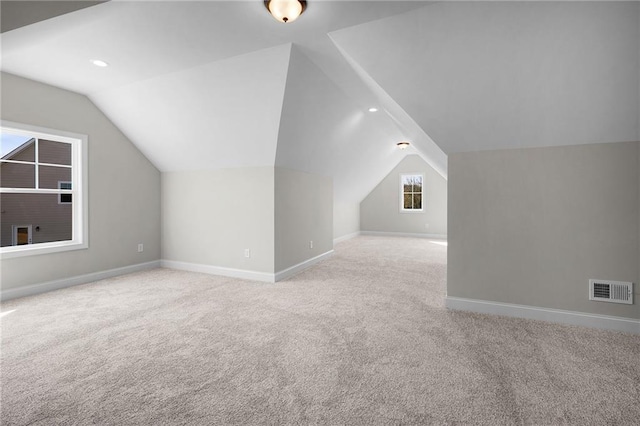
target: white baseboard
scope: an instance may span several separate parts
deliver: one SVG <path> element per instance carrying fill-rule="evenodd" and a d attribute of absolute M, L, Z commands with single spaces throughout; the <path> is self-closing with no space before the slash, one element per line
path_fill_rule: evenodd
<path fill-rule="evenodd" d="M 43 283 L 30 285 L 13 289 L 2 290 L 0 293 L 0 300 L 4 301 L 21 297 L 30 296 L 69 287 L 93 282 L 113 277 L 146 270 L 160 268 L 160 261 L 149 262 L 138 264 L 97 272 L 51 281 Z"/>
<path fill-rule="evenodd" d="M 276 273 L 275 276 L 275 281 L 277 282 L 291 277 L 299 273 L 313 265 L 331 256 L 334 252 L 334 250 L 331 250 L 324 253 L 313 258 L 309 259 L 291 267 Z"/>
<path fill-rule="evenodd" d="M 356 237 L 360 235 L 360 231 L 358 231 L 356 232 L 344 235 L 333 240 L 334 245 L 340 242 L 348 240 Z"/>
<path fill-rule="evenodd" d="M 180 270 L 210 274 L 242 279 L 271 283 L 277 282 L 291 277 L 299 273 L 333 254 L 333 249 L 327 252 L 276 273 L 270 273 L 236 269 L 209 265 L 197 264 L 179 261 L 165 260 L 161 260 L 161 267 Z"/>
<path fill-rule="evenodd" d="M 377 236 L 400 237 L 424 238 L 439 239 L 447 239 L 447 234 L 434 234 L 412 233 L 394 232 L 372 231 L 360 231 L 360 235 Z"/>
<path fill-rule="evenodd" d="M 603 329 L 619 331 L 630 333 L 640 334 L 640 320 L 579 312 L 529 306 L 488 301 L 453 297 L 446 296 L 446 307 L 455 310 L 459 310 L 521 318 L 538 320 Z"/>
<path fill-rule="evenodd" d="M 216 266 L 177 261 L 167 260 L 163 259 L 161 262 L 161 267 L 166 268 L 217 275 L 235 278 L 272 283 L 274 282 L 274 274 L 270 273 L 236 269 Z"/>

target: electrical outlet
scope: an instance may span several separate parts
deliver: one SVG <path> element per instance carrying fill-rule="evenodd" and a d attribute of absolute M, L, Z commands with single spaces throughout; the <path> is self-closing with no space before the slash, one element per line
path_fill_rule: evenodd
<path fill-rule="evenodd" d="M 312 249 L 313 249 L 313 241 L 310 241 L 309 244 L 309 248 Z"/>
<path fill-rule="evenodd" d="M 245 249 L 244 254 L 245 258 L 249 258 L 251 257 L 251 253 L 249 248 Z"/>
<path fill-rule="evenodd" d="M 139 253 L 143 252 L 144 248 L 143 244 L 141 243 L 139 243 L 138 246 L 137 250 Z"/>

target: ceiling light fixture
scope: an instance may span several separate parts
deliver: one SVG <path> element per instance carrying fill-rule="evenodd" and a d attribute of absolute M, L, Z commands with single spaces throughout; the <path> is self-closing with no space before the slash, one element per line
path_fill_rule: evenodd
<path fill-rule="evenodd" d="M 402 141 L 397 143 L 397 147 L 402 150 L 406 149 L 411 144 L 407 141 Z"/>
<path fill-rule="evenodd" d="M 298 18 L 303 13 L 306 8 L 306 0 L 264 0 L 265 7 L 266 7 L 274 18 L 281 22 L 286 23 L 292 22 Z"/>
<path fill-rule="evenodd" d="M 109 64 L 104 61 L 96 59 L 91 61 L 95 66 L 102 67 L 107 67 L 108 65 Z"/>
<path fill-rule="evenodd" d="M 373 107 L 372 107 L 367 110 L 370 112 L 377 112 L 378 110 L 377 108 Z"/>

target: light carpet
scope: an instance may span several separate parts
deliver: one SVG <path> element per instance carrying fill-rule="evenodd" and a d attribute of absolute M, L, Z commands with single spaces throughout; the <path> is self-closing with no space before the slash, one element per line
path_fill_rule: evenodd
<path fill-rule="evenodd" d="M 3 303 L 1 325 L 1 413 L 3 425 L 130 424 L 149 425 L 304 424 L 351 425 L 449 424 L 470 425 L 640 425 L 640 336 L 533 321 L 445 310 L 446 248 L 423 239 L 360 237 L 337 244 L 335 256 L 286 281 L 270 284 L 164 269 L 138 273 Z"/>

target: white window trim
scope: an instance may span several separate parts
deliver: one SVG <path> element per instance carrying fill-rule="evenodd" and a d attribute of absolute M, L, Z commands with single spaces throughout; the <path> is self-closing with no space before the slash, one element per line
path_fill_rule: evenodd
<path fill-rule="evenodd" d="M 424 173 L 418 172 L 413 173 L 401 173 L 399 179 L 399 207 L 401 213 L 420 213 L 424 212 L 425 201 L 424 198 L 424 186 L 425 182 L 424 177 Z M 404 194 L 403 177 L 406 176 L 420 176 L 422 179 L 422 193 L 421 191 L 422 199 L 422 204 L 420 209 L 404 209 Z"/>
<path fill-rule="evenodd" d="M 71 160 L 73 189 L 69 192 L 73 195 L 72 236 L 71 240 L 16 246 L 0 247 L 0 257 L 3 259 L 54 253 L 89 248 L 89 228 L 88 219 L 89 215 L 88 200 L 88 136 L 80 134 L 1 120 L 0 125 L 4 131 L 32 136 L 39 138 L 57 141 L 70 142 L 72 147 Z M 51 192 L 58 193 L 59 189 L 48 191 L 44 189 L 39 190 L 0 188 L 0 192 L 9 193 L 42 193 Z"/>

